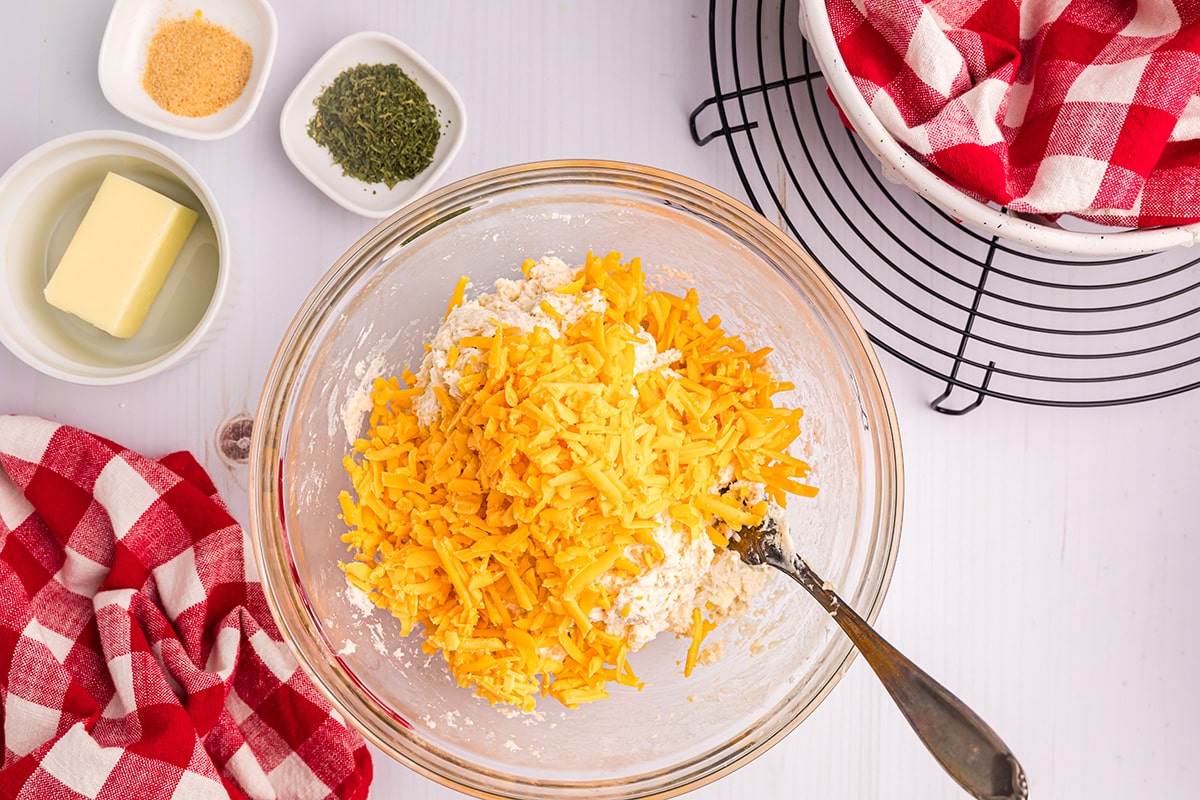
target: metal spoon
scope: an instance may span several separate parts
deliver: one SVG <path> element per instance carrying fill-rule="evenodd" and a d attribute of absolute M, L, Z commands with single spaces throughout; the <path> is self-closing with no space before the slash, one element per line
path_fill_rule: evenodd
<path fill-rule="evenodd" d="M 765 564 L 780 570 L 803 586 L 830 614 L 864 656 L 920 739 L 946 771 L 971 795 L 979 800 L 1026 800 L 1028 793 L 1027 779 L 1019 763 L 997 734 L 960 700 L 895 649 L 852 609 L 797 555 L 786 553 L 779 534 L 770 519 L 760 528 L 738 530 L 728 545 L 751 565 Z"/>

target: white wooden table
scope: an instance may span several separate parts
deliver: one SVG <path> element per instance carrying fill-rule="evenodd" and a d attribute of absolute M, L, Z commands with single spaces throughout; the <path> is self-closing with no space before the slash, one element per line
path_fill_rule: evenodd
<path fill-rule="evenodd" d="M 898 564 L 878 627 L 991 722 L 1024 762 L 1035 798 L 1193 798 L 1200 783 L 1200 655 L 1197 599 L 1200 595 L 1200 394 L 1122 408 L 1062 411 L 991 401 L 961 419 L 942 417 L 926 407 L 942 387 L 905 365 L 884 357 L 906 449 L 907 510 Z M 687 114 L 710 93 L 706 1 L 425 2 L 393 0 L 275 0 L 281 39 L 265 96 L 251 124 L 225 141 L 196 142 L 159 134 L 126 119 L 105 103 L 96 79 L 97 54 L 110 4 L 96 0 L 0 1 L 0 170 L 47 139 L 88 128 L 118 128 L 152 136 L 182 154 L 208 181 L 221 202 L 231 235 L 234 288 L 228 323 L 198 356 L 164 374 L 121 388 L 80 387 L 43 376 L 0 350 L 0 411 L 40 415 L 84 427 L 151 455 L 188 448 L 206 465 L 239 520 L 246 521 L 246 470 L 219 458 L 213 440 L 226 419 L 252 412 L 278 340 L 312 283 L 373 223 L 338 208 L 294 170 L 279 145 L 278 116 L 292 86 L 327 47 L 352 31 L 375 29 L 395 35 L 427 58 L 460 90 L 469 112 L 467 142 L 442 182 L 511 163 L 562 157 L 608 158 L 643 163 L 683 173 L 740 197 L 744 194 L 724 147 L 698 148 L 688 138 Z M 872 800 L 955 798 L 963 796 L 922 749 L 861 659 L 814 715 L 785 741 L 753 763 L 693 795 L 698 798 L 773 800 L 796 797 Z M 377 754 L 373 799 L 457 796 Z"/>

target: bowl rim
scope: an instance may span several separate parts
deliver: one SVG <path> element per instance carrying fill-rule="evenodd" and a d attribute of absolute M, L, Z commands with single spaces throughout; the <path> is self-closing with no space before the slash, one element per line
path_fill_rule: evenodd
<path fill-rule="evenodd" d="M 42 360 L 10 335 L 10 324 L 7 320 L 0 322 L 0 343 L 21 361 L 46 375 L 75 384 L 102 386 L 126 384 L 166 371 L 194 354 L 207 339 L 224 313 L 231 282 L 229 264 L 230 240 L 221 210 L 213 192 L 197 170 L 177 153 L 157 141 L 141 135 L 117 129 L 96 129 L 67 134 L 47 141 L 27 152 L 0 174 L 0 197 L 4 196 L 7 186 L 49 154 L 81 144 L 103 144 L 107 142 L 149 150 L 171 165 L 171 169 L 195 184 L 197 198 L 204 206 L 213 228 L 218 250 L 217 280 L 205 312 L 193 329 L 169 350 L 147 361 L 121 370 L 92 375 L 66 371 Z M 7 259 L 0 259 L 1 267 Z"/>
<path fill-rule="evenodd" d="M 249 100 L 242 112 L 222 127 L 208 130 L 198 127 L 201 123 L 191 120 L 205 120 L 209 117 L 177 117 L 177 121 L 165 121 L 142 113 L 125 101 L 120 87 L 127 85 L 128 81 L 114 76 L 108 66 L 111 62 L 109 51 L 126 41 L 114 42 L 119 30 L 116 24 L 125 8 L 136 4 L 142 0 L 115 0 L 106 22 L 97 59 L 97 78 L 103 95 L 112 107 L 133 121 L 165 133 L 201 141 L 212 141 L 229 137 L 243 128 L 255 114 L 265 93 L 278 42 L 278 23 L 276 14 L 268 0 L 243 0 L 258 8 L 266 19 L 266 53 L 254 52 L 255 61 L 262 65 L 257 78 L 247 84 L 250 94 Z M 164 14 L 170 11 L 166 6 Z M 140 80 L 135 83 L 140 88 Z"/>
<path fill-rule="evenodd" d="M 892 470 L 880 469 L 875 534 L 882 532 L 879 586 L 870 605 L 855 609 L 869 622 L 877 618 L 891 582 L 901 534 L 904 499 L 904 473 L 900 434 L 893 401 L 874 349 L 846 299 L 826 273 L 795 241 L 739 200 L 691 178 L 649 166 L 607 160 L 552 160 L 523 163 L 482 172 L 437 189 L 372 228 L 348 249 L 319 280 L 290 323 L 269 368 L 255 416 L 248 469 L 249 537 L 268 606 L 298 663 L 338 713 L 384 753 L 440 785 L 481 798 L 529 797 L 547 798 L 595 787 L 558 782 L 512 784 L 506 788 L 513 793 L 525 788 L 530 794 L 505 794 L 443 774 L 382 738 L 358 717 L 358 710 L 371 719 L 396 721 L 396 717 L 368 701 L 369 690 L 333 664 L 339 660 L 335 653 L 324 653 L 326 666 L 353 702 L 337 694 L 313 659 L 298 647 L 296 631 L 316 623 L 306 609 L 291 619 L 283 613 L 284 605 L 305 609 L 297 587 L 299 573 L 285 544 L 268 553 L 268 538 L 284 539 L 282 495 L 282 445 L 287 434 L 272 417 L 284 408 L 297 377 L 288 357 L 300 354 L 313 342 L 322 309 L 341 296 L 378 258 L 393 251 L 400 233 L 414 231 L 412 237 L 456 214 L 453 210 L 439 218 L 430 209 L 484 185 L 493 191 L 549 183 L 568 183 L 571 175 L 645 180 L 642 191 L 667 188 L 687 193 L 689 201 L 703 200 L 735 217 L 748 233 L 785 250 L 788 256 L 806 264 L 820 291 L 844 319 L 848 343 L 858 348 L 868 370 L 861 377 L 875 392 L 880 433 L 873 452 L 891 462 Z M 809 716 L 838 683 L 858 653 L 846 639 L 842 657 L 809 703 L 772 734 L 750 743 L 732 760 L 683 774 L 684 781 L 665 787 L 644 785 L 625 797 L 672 797 L 706 785 L 740 768 L 771 748 Z M 409 227 L 388 239 L 389 230 L 404 224 Z M 263 524 L 274 529 L 264 535 Z"/>
<path fill-rule="evenodd" d="M 800 27 L 841 110 L 867 148 L 908 187 L 952 216 L 981 228 L 994 235 L 1050 253 L 1109 258 L 1157 253 L 1179 246 L 1187 247 L 1200 242 L 1200 223 L 1152 228 L 1105 231 L 1074 231 L 1038 223 L 1022 217 L 1007 214 L 967 194 L 939 177 L 902 147 L 866 103 L 844 61 L 834 35 L 825 0 L 801 0 L 799 15 Z"/>

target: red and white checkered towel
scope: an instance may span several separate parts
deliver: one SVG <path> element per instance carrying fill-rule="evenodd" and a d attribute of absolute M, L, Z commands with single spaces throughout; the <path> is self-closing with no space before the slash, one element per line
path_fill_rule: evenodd
<path fill-rule="evenodd" d="M 1191 0 L 827 0 L 833 31 L 850 73 L 875 114 L 898 141 L 949 182 L 974 195 L 1025 212 L 1053 217 L 1066 213 L 1107 225 L 1146 227 L 1200 221 L 1200 1 Z"/>
<path fill-rule="evenodd" d="M 188 453 L 176 453 L 155 461 L 81 430 L 30 417 L 0 416 L 0 797 L 16 800 L 159 800 L 364 798 L 372 775 L 370 756 L 360 736 L 346 727 L 302 672 L 278 634 L 246 548 L 245 534 L 228 513 L 206 473 Z"/>

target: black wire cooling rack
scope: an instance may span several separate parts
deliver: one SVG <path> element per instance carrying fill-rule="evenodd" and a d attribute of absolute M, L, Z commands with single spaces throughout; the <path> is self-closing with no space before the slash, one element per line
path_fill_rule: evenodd
<path fill-rule="evenodd" d="M 709 29 L 713 94 L 691 113 L 691 133 L 698 146 L 724 140 L 752 205 L 797 239 L 846 294 L 876 346 L 944 383 L 944 390 L 930 405 L 950 415 L 968 412 L 989 397 L 1050 406 L 1101 406 L 1141 402 L 1190 390 L 1200 385 L 1200 257 L 1184 248 L 1151 256 L 1089 261 L 1048 255 L 983 234 L 958 223 L 907 188 L 887 181 L 876 159 L 843 124 L 799 28 L 799 6 L 795 0 L 711 0 Z"/>

